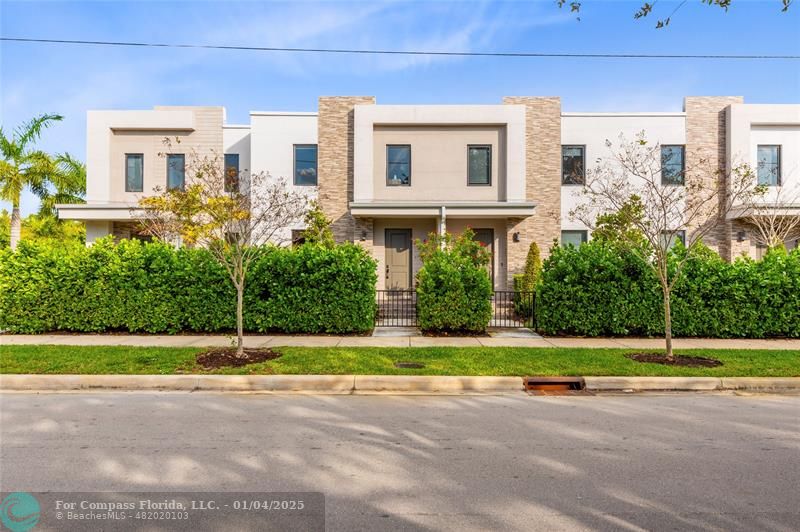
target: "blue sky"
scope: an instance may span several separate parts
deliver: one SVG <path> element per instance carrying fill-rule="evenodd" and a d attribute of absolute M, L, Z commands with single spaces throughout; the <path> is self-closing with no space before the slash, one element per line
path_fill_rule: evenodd
<path fill-rule="evenodd" d="M 319 95 L 375 95 L 379 103 L 499 103 L 504 95 L 558 95 L 565 111 L 680 111 L 684 95 L 742 95 L 752 103 L 800 102 L 800 63 L 785 60 L 758 61 L 484 58 L 322 55 L 266 52 L 121 48 L 11 43 L 3 42 L 0 49 L 0 121 L 6 130 L 42 112 L 62 113 L 66 120 L 46 132 L 40 146 L 52 152 L 68 151 L 85 159 L 85 112 L 90 109 L 150 108 L 154 105 L 225 105 L 229 123 L 247 123 L 249 110 L 315 110 Z M 781 14 L 779 0 L 736 1 L 728 12 L 690 0 L 678 11 L 668 29 L 654 30 L 655 19 L 632 20 L 638 2 L 586 0 L 579 20 L 550 0 L 509 2 L 302 2 L 280 3 L 242 2 L 126 2 L 4 1 L 0 5 L 0 30 L 5 37 L 146 41 L 264 46 L 405 49 L 452 51 L 516 51 L 614 53 L 800 54 L 800 4 Z M 662 0 L 656 4 L 656 15 L 665 16 L 679 4 Z M 36 201 L 28 194 L 23 200 L 24 215 L 37 209 Z"/>

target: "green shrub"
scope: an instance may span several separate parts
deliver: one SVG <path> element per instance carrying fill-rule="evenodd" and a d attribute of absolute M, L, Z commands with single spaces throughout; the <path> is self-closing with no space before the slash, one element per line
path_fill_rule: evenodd
<path fill-rule="evenodd" d="M 426 242 L 417 241 L 423 265 L 417 275 L 417 314 L 420 328 L 426 331 L 479 333 L 485 331 L 492 316 L 491 298 L 493 289 L 487 269 L 490 254 L 480 243 L 474 240 L 474 233 L 468 229 L 457 238 L 447 234 L 442 237 L 432 234 Z"/>
<path fill-rule="evenodd" d="M 79 332 L 121 331 L 158 333 L 230 331 L 235 328 L 235 292 L 225 271 L 205 249 L 176 249 L 166 244 L 125 241 L 116 246 L 110 239 L 102 239 L 89 248 L 62 248 L 22 241 L 17 251 L 0 250 L 0 330 L 19 333 L 35 333 L 60 330 Z M 372 329 L 375 309 L 375 263 L 363 249 L 351 244 L 329 248 L 308 245 L 294 249 L 265 247 L 254 263 L 246 290 L 245 323 L 249 331 L 322 332 L 363 332 Z"/>
<path fill-rule="evenodd" d="M 664 330 L 662 293 L 657 278 L 647 264 L 634 252 L 598 241 L 592 241 L 577 248 L 557 246 L 545 263 L 536 295 L 537 326 L 544 334 L 603 335 L 662 335 Z M 763 260 L 739 259 L 732 263 L 725 262 L 714 252 L 706 248 L 687 261 L 681 277 L 672 290 L 673 335 L 687 337 L 800 337 L 800 251 L 796 250 L 789 254 L 781 250 L 771 250 Z M 671 261 L 678 260 L 686 250 L 678 246 L 672 256 Z"/>
<path fill-rule="evenodd" d="M 253 267 L 251 284 L 246 287 L 245 324 L 249 329 L 261 331 L 278 330 L 287 332 L 330 333 L 364 332 L 373 329 L 376 309 L 375 287 L 377 280 L 376 263 L 362 247 L 349 243 L 329 248 L 312 244 L 306 244 L 290 250 L 285 248 L 269 248 Z"/>

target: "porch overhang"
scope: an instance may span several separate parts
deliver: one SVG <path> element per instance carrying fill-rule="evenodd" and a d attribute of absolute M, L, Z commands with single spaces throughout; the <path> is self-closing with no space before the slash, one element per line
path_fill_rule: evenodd
<path fill-rule="evenodd" d="M 447 218 L 525 218 L 534 214 L 536 204 L 532 202 L 392 202 L 373 202 L 353 202 L 349 203 L 351 214 L 355 217 L 370 218 L 437 217 L 441 215 L 444 207 Z"/>
<path fill-rule="evenodd" d="M 144 211 L 135 204 L 121 203 L 88 203 L 86 204 L 58 204 L 56 207 L 59 219 L 86 221 L 131 221 L 140 218 Z"/>
<path fill-rule="evenodd" d="M 759 217 L 791 217 L 800 216 L 800 203 L 784 204 L 778 204 L 765 203 L 754 206 L 734 206 L 728 213 L 726 217 L 729 220 L 735 220 Z"/>

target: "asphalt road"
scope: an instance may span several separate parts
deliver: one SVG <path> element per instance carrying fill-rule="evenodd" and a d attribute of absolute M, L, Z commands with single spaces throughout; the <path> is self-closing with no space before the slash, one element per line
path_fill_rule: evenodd
<path fill-rule="evenodd" d="M 83 393 L 79 394 L 5 394 L 0 397 L 0 482 L 3 491 L 151 491 L 324 491 L 329 530 L 419 529 L 424 530 L 800 530 L 800 396 L 664 395 L 561 397 L 498 396 L 490 397 L 289 396 L 168 393 Z"/>

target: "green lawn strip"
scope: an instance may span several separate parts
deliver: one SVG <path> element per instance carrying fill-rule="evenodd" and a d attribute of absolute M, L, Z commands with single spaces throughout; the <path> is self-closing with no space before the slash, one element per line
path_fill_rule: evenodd
<path fill-rule="evenodd" d="M 174 374 L 179 367 L 186 366 L 194 366 L 195 356 L 200 350 L 193 348 L 129 347 L 123 346 L 69 346 L 47 345 L 20 345 L 16 346 L 0 346 L 0 373 L 65 374 Z"/>
<path fill-rule="evenodd" d="M 768 376 L 777 377 L 800 376 L 800 350 L 740 350 L 698 349 L 676 350 L 678 354 L 709 357 L 721 360 L 724 365 L 714 368 L 689 368 L 640 363 L 626 358 L 624 354 L 638 351 L 633 349 L 436 347 L 406 348 L 368 347 L 338 348 L 284 347 L 274 348 L 283 355 L 275 360 L 238 368 L 204 371 L 195 365 L 194 356 L 203 350 L 196 348 L 185 348 L 22 345 L 0 347 L 0 373 L 79 374 L 165 374 L 188 373 L 243 374 L 373 374 L 396 375 L 454 375 L 559 376 Z M 401 369 L 394 366 L 394 362 L 419 362 L 426 366 L 421 369 Z"/>

